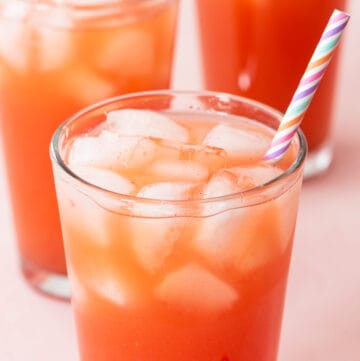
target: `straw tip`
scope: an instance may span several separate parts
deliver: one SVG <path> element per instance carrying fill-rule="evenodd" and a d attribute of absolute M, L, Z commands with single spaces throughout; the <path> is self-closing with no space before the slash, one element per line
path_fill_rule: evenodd
<path fill-rule="evenodd" d="M 342 17 L 347 19 L 347 20 L 351 17 L 349 13 L 348 15 L 348 13 L 338 9 L 334 9 L 332 16 L 342 16 Z"/>

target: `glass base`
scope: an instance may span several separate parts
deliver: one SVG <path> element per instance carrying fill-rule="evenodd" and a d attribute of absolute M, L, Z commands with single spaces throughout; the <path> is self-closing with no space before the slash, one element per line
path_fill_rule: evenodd
<path fill-rule="evenodd" d="M 309 152 L 308 156 L 305 163 L 304 174 L 304 179 L 308 179 L 321 174 L 326 171 L 329 167 L 332 161 L 333 155 L 332 148 L 328 144 L 316 150 Z"/>
<path fill-rule="evenodd" d="M 71 293 L 70 292 L 70 288 L 67 276 L 63 274 L 52 273 L 38 267 L 26 261 L 22 260 L 21 265 L 21 269 L 24 276 L 26 280 L 34 289 L 42 294 L 55 299 L 65 301 L 69 301 Z"/>

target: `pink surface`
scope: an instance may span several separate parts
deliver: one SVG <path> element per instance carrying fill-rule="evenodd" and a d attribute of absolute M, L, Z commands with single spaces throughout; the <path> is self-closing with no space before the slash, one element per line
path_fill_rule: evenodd
<path fill-rule="evenodd" d="M 279 361 L 360 361 L 360 269 L 359 265 L 360 241 L 357 232 L 360 222 L 360 107 L 359 103 L 360 73 L 358 66 L 360 62 L 359 38 L 360 34 L 360 1 L 353 1 L 350 11 L 352 18 L 346 32 L 343 47 L 344 52 L 338 97 L 336 102 L 335 145 L 336 154 L 332 168 L 326 175 L 305 183 L 302 194 L 296 239 L 290 275 Z M 74 328 L 69 304 L 52 301 L 36 294 L 24 283 L 18 271 L 17 260 L 3 168 L 1 163 L 0 172 L 0 303 L 0 361 L 78 361 Z M 175 88 L 201 88 L 196 34 L 193 23 L 191 0 L 184 0 L 183 5 L 174 83 Z"/>

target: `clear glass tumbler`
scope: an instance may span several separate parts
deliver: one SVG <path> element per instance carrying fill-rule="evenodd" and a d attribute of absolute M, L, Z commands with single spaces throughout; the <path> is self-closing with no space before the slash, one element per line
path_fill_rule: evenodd
<path fill-rule="evenodd" d="M 234 132 L 247 141 L 243 151 L 252 153 L 265 134 L 273 134 L 282 114 L 260 103 L 228 94 L 205 92 L 154 91 L 124 95 L 91 106 L 70 117 L 55 133 L 50 148 L 72 291 L 72 303 L 76 321 L 81 360 L 166 361 L 253 360 L 276 361 L 288 271 L 297 214 L 299 193 L 301 188 L 306 146 L 303 134 L 299 131 L 286 157 L 274 167 L 252 160 L 243 168 L 233 167 L 230 152 L 206 146 L 201 141 L 209 128 L 218 125 L 221 132 L 230 124 L 244 127 Z M 133 146 L 116 148 L 125 152 L 112 151 L 104 145 L 109 150 L 104 157 L 94 150 L 89 158 L 87 153 L 80 156 L 88 159 L 91 165 L 69 166 L 69 152 L 101 139 L 113 139 L 104 120 L 109 112 L 123 109 L 155 111 L 156 115 L 142 114 L 138 120 L 131 119 L 136 130 L 140 129 L 145 117 L 150 122 L 141 132 L 160 132 L 163 115 L 179 123 L 173 136 L 189 132 L 189 141 L 170 141 L 151 136 L 138 139 L 135 149 L 132 142 L 137 133 L 132 130 L 130 138 L 116 138 Z M 191 188 L 199 198 L 184 199 L 179 196 Z M 127 193 L 111 188 L 125 185 Z M 226 192 L 232 183 L 239 191 Z M 164 133 L 175 126 L 171 123 L 165 126 Z M 118 166 L 110 167 L 109 155 Z M 138 181 L 130 182 L 134 174 L 140 177 Z M 254 186 L 252 178 L 258 176 L 258 183 Z M 213 175 L 203 172 L 204 166 Z M 77 144 L 79 136 L 86 136 Z"/>
<path fill-rule="evenodd" d="M 63 246 L 48 151 L 48 145 L 54 129 L 65 119 L 78 110 L 100 100 L 127 92 L 167 88 L 170 82 L 177 13 L 177 0 L 98 1 L 12 0 L 0 0 L 0 128 L 6 165 L 22 271 L 29 283 L 37 289 L 47 294 L 66 299 L 69 295 Z"/>
<path fill-rule="evenodd" d="M 255 99 L 284 112 L 288 106 L 330 16 L 335 8 L 345 11 L 347 0 L 277 0 L 255 1 L 231 0 L 196 0 L 197 4 L 200 39 L 205 85 L 208 90 L 224 91 Z M 301 125 L 308 142 L 309 152 L 305 167 L 305 178 L 317 175 L 327 170 L 331 163 L 333 151 L 332 133 L 333 107 L 335 98 L 337 73 L 340 69 L 338 65 L 339 49 L 338 49 L 307 112 Z"/>

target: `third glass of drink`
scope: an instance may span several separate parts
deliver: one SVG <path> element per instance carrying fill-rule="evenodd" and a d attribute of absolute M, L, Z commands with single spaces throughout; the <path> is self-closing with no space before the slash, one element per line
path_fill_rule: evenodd
<path fill-rule="evenodd" d="M 177 11 L 177 0 L 148 0 L 126 1 L 100 0 L 0 0 L 0 126 L 22 270 L 29 283 L 42 292 L 59 297 L 68 297 L 65 260 L 59 220 L 48 152 L 49 141 L 54 130 L 65 119 L 80 109 L 93 103 L 122 93 L 169 87 Z"/>
<path fill-rule="evenodd" d="M 197 4 L 205 85 L 208 90 L 224 91 L 252 98 L 285 112 L 302 74 L 331 13 L 335 8 L 345 10 L 347 0 L 266 0 L 262 1 L 246 0 L 196 0 Z M 339 54 L 336 53 L 312 103 L 305 116 L 301 126 L 308 142 L 309 152 L 305 168 L 305 177 L 313 176 L 325 171 L 331 163 L 333 150 L 332 137 L 332 129 L 333 107 L 335 103 L 336 81 Z"/>
<path fill-rule="evenodd" d="M 120 96 L 87 108 L 71 117 L 56 131 L 51 144 L 51 153 L 72 292 L 81 361 L 135 361 L 233 361 L 276 361 L 286 286 L 307 144 L 300 130 L 285 155 L 276 165 L 262 162 L 282 115 L 267 106 L 244 98 L 220 93 L 155 91 Z"/>

